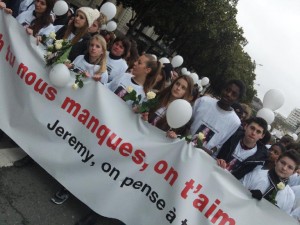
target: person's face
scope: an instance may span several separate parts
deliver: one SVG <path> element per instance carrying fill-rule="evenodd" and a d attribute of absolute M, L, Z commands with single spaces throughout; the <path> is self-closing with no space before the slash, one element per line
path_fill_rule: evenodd
<path fill-rule="evenodd" d="M 272 145 L 270 149 L 269 148 L 268 157 L 269 161 L 274 162 L 276 162 L 278 158 L 280 155 L 281 154 L 282 154 L 281 148 L 277 145 Z"/>
<path fill-rule="evenodd" d="M 94 39 L 92 39 L 91 43 L 90 41 L 89 50 L 89 55 L 92 57 L 100 57 L 103 53 L 103 49 L 100 42 L 98 40 Z"/>
<path fill-rule="evenodd" d="M 39 14 L 41 14 L 45 12 L 47 8 L 46 0 L 36 0 L 35 3 L 35 12 Z"/>
<path fill-rule="evenodd" d="M 176 99 L 182 99 L 185 94 L 187 90 L 188 86 L 188 85 L 187 81 L 183 79 L 180 79 L 176 81 L 173 86 L 171 90 L 171 92 L 172 96 Z"/>
<path fill-rule="evenodd" d="M 275 162 L 275 171 L 278 176 L 283 179 L 290 177 L 296 170 L 297 166 L 296 164 L 291 158 L 287 157 L 282 157 L 282 158 Z"/>
<path fill-rule="evenodd" d="M 220 101 L 225 105 L 230 106 L 234 103 L 239 99 L 240 90 L 238 86 L 234 84 L 231 84 L 226 87 L 226 88 L 222 90 L 221 94 L 221 98 Z"/>
<path fill-rule="evenodd" d="M 88 32 L 91 33 L 95 33 L 99 31 L 99 25 L 97 21 L 94 21 L 91 27 L 88 28 Z"/>
<path fill-rule="evenodd" d="M 87 22 L 87 21 L 86 17 L 84 13 L 80 11 L 77 11 L 75 17 L 74 22 L 74 26 L 77 28 L 83 28 Z"/>
<path fill-rule="evenodd" d="M 256 142 L 264 137 L 263 130 L 263 128 L 256 123 L 252 122 L 254 123 L 252 123 L 245 125 L 245 134 L 244 138 L 245 138 L 247 143 L 252 144 L 256 144 Z"/>
<path fill-rule="evenodd" d="M 119 42 L 115 42 L 112 47 L 111 49 L 111 53 L 115 56 L 119 56 L 119 57 L 123 55 L 125 50 L 123 45 L 121 41 L 117 41 Z"/>
<path fill-rule="evenodd" d="M 138 58 L 138 59 L 134 64 L 133 68 L 132 73 L 134 76 L 138 76 L 147 75 L 149 72 L 150 74 L 151 69 L 147 66 L 147 62 L 150 60 L 145 56 L 143 55 Z"/>

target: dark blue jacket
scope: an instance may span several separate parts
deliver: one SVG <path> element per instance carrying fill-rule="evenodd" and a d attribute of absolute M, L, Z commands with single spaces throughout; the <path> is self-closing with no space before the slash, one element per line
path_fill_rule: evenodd
<path fill-rule="evenodd" d="M 264 163 L 267 159 L 267 149 L 259 140 L 257 143 L 257 150 L 255 154 L 247 158 L 236 168 L 232 171 L 230 172 L 238 179 L 240 179 L 245 175 L 250 172 L 258 165 L 263 165 Z M 221 159 L 225 160 L 228 164 L 233 158 L 233 154 L 236 148 L 236 147 L 240 141 L 244 136 L 244 131 L 243 131 L 239 129 L 236 133 L 235 133 L 224 143 L 216 157 L 217 159 Z"/>

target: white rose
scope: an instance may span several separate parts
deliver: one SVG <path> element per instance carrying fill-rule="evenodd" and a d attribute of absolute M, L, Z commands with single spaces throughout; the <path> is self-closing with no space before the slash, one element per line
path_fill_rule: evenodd
<path fill-rule="evenodd" d="M 49 51 L 48 50 L 47 55 L 48 57 L 53 53 Z"/>
<path fill-rule="evenodd" d="M 77 83 L 74 83 L 72 86 L 73 91 L 74 90 L 77 90 L 79 87 Z"/>
<path fill-rule="evenodd" d="M 128 86 L 126 90 L 127 90 L 128 93 L 131 93 L 133 91 L 133 87 L 132 86 Z"/>
<path fill-rule="evenodd" d="M 60 43 L 55 43 L 55 48 L 58 50 L 62 48 L 62 44 Z"/>
<path fill-rule="evenodd" d="M 283 190 L 285 188 L 285 184 L 282 182 L 281 182 L 277 184 L 277 188 L 280 190 Z"/>
<path fill-rule="evenodd" d="M 56 37 L 56 36 L 55 32 L 50 32 L 49 36 L 51 39 L 55 39 Z"/>
<path fill-rule="evenodd" d="M 147 93 L 147 98 L 148 100 L 153 99 L 157 96 L 156 95 L 154 92 L 151 91 Z"/>
<path fill-rule="evenodd" d="M 199 132 L 198 137 L 199 141 L 200 139 L 201 141 L 205 139 L 205 135 L 201 132 Z"/>

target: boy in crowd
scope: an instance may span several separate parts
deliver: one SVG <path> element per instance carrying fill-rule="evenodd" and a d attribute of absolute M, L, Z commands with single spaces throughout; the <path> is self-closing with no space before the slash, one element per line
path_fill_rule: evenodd
<path fill-rule="evenodd" d="M 262 165 L 267 159 L 267 148 L 260 141 L 264 136 L 267 130 L 267 122 L 263 119 L 259 117 L 253 117 L 248 120 L 243 130 L 239 130 L 226 141 L 219 151 L 216 157 L 217 159 L 217 164 L 221 167 L 231 172 L 237 179 L 241 179 L 244 175 L 250 172 L 258 165 Z"/>

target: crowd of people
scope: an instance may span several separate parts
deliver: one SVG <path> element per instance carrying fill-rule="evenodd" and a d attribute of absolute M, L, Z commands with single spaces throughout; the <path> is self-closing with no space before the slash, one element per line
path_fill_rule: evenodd
<path fill-rule="evenodd" d="M 239 80 L 230 80 L 224 86 L 219 97 L 209 95 L 199 92 L 191 77 L 177 73 L 171 64 L 161 64 L 152 53 L 138 53 L 136 41 L 127 37 L 111 35 L 101 30 L 101 26 L 106 23 L 106 16 L 95 9 L 88 7 L 80 7 L 75 11 L 70 7 L 65 15 L 57 16 L 52 12 L 56 0 L 12 0 L 10 1 L 0 1 L 0 8 L 7 13 L 12 14 L 25 29 L 27 34 L 35 37 L 38 43 L 42 42 L 42 37 L 55 33 L 56 39 L 62 39 L 69 40 L 72 46 L 68 54 L 69 61 L 65 63 L 68 68 L 76 72 L 83 72 L 100 84 L 101 83 L 125 101 L 127 96 L 133 89 L 141 97 L 137 105 L 133 106 L 131 101 L 126 101 L 127 105 L 133 108 L 133 113 L 139 113 L 138 105 L 147 100 L 147 93 L 152 92 L 156 93 L 157 103 L 146 112 L 142 112 L 140 116 L 144 120 L 164 131 L 169 138 L 176 138 L 191 135 L 193 139 L 197 139 L 200 132 L 204 135 L 202 150 L 216 159 L 216 164 L 228 171 L 248 189 L 257 200 L 264 198 L 288 214 L 300 221 L 300 205 L 296 205 L 300 197 L 298 190 L 300 186 L 299 168 L 300 164 L 300 145 L 294 142 L 292 138 L 287 135 L 276 141 L 269 132 L 267 122 L 262 118 L 252 116 L 251 106 L 240 102 L 246 92 L 244 83 Z M 175 129 L 170 129 L 166 119 L 166 112 L 169 105 L 177 99 L 183 99 L 189 102 L 193 108 L 193 114 L 191 119 L 185 126 Z M 52 201 L 57 204 L 61 204 L 67 200 L 70 194 L 64 187 L 53 196 Z M 92 212 L 77 222 L 78 225 L 95 224 L 97 219 L 97 214 Z M 28 156 L 14 163 L 16 167 L 24 166 L 33 160 Z"/>

